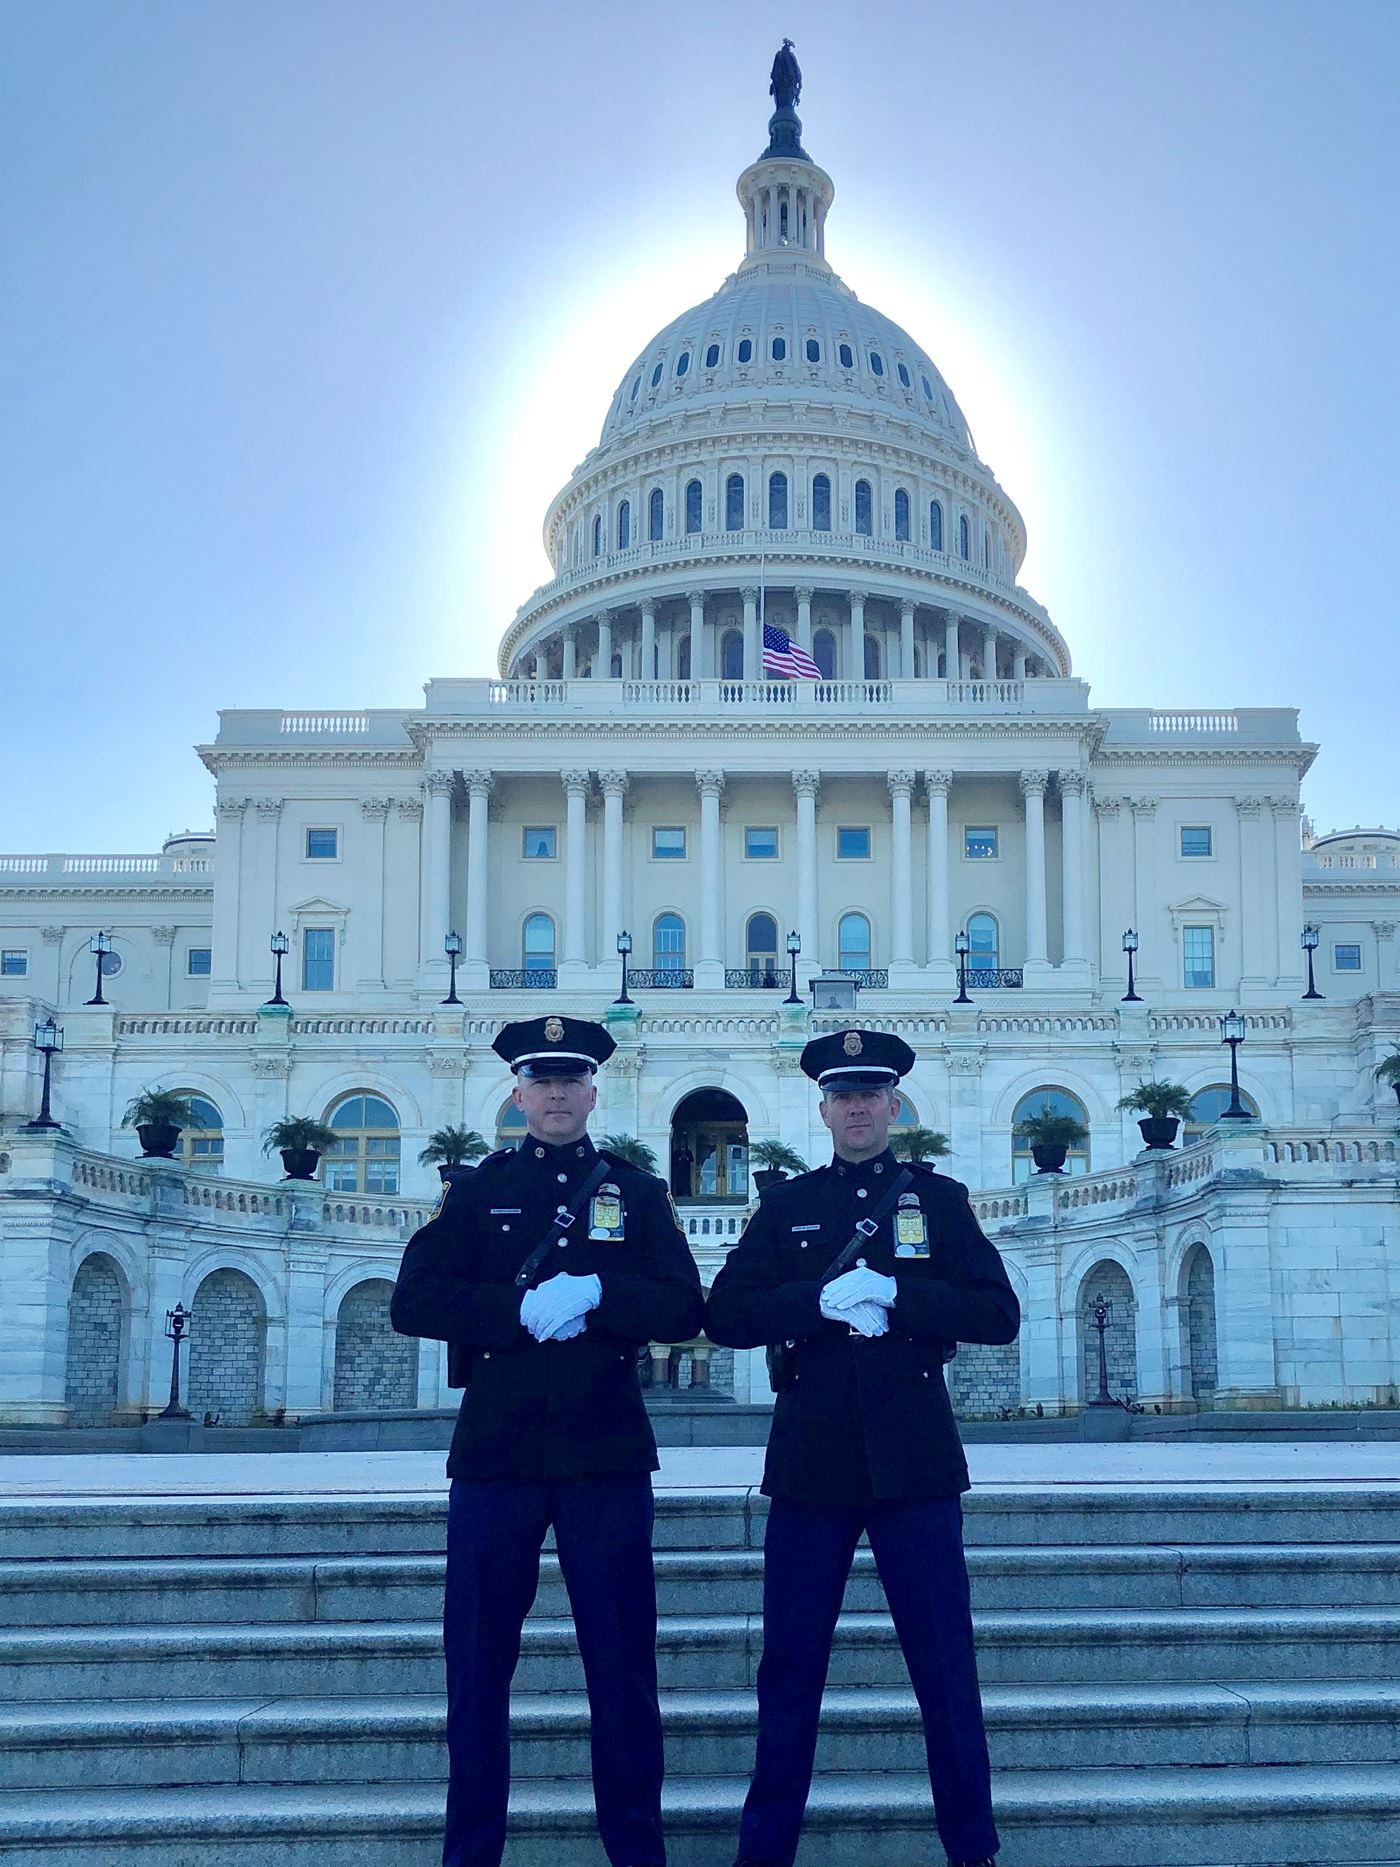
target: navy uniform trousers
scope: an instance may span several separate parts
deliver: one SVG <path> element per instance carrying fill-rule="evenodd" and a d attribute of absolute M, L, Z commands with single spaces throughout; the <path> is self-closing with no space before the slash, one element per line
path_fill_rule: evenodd
<path fill-rule="evenodd" d="M 453 1479 L 450 1487 L 444 1625 L 448 1694 L 449 1781 L 443 1867 L 500 1867 L 505 1843 L 509 1778 L 509 1693 L 520 1650 L 522 1625 L 538 1590 L 540 1547 L 551 1523 L 574 1620 L 590 1701 L 592 1770 L 599 1832 L 612 1867 L 662 1867 L 665 1858 L 660 1809 L 663 1757 L 655 1661 L 656 1613 L 652 1547 L 653 1497 L 649 1472 L 543 1481 Z"/>
<path fill-rule="evenodd" d="M 960 1499 L 951 1495 L 920 1502 L 882 1502 L 847 1508 L 772 1499 L 764 1540 L 764 1647 L 757 1680 L 759 1719 L 755 1772 L 742 1813 L 740 1858 L 769 1867 L 789 1867 L 795 1856 L 813 1771 L 821 1703 L 843 1593 L 860 1534 L 866 1531 L 921 1712 L 938 1833 L 949 1858 L 975 1862 L 995 1855 L 999 1844 L 992 1813 L 989 1761 L 977 1677 Z"/>

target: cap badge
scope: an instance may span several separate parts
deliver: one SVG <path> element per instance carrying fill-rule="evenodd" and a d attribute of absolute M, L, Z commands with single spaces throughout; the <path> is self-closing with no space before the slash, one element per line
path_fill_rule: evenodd
<path fill-rule="evenodd" d="M 846 1055 L 853 1057 L 860 1055 L 863 1047 L 861 1035 L 854 1031 L 848 1031 L 844 1037 L 843 1048 Z"/>
<path fill-rule="evenodd" d="M 562 1040 L 564 1036 L 564 1026 L 560 1018 L 551 1015 L 544 1024 L 544 1035 L 549 1042 L 556 1043 Z"/>

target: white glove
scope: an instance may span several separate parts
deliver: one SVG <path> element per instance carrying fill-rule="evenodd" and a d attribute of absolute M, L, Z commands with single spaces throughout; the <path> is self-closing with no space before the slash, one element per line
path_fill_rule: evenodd
<path fill-rule="evenodd" d="M 856 1268 L 836 1278 L 826 1285 L 822 1292 L 822 1303 L 824 1311 L 828 1304 L 837 1311 L 845 1310 L 857 1304 L 876 1304 L 887 1309 L 894 1305 L 897 1293 L 896 1279 L 867 1269 L 862 1260 Z"/>
<path fill-rule="evenodd" d="M 542 1341 L 563 1341 L 570 1340 L 586 1331 L 586 1316 L 579 1316 L 558 1326 L 551 1334 L 538 1338 Z"/>
<path fill-rule="evenodd" d="M 830 1313 L 829 1319 L 849 1326 L 851 1333 L 870 1338 L 884 1335 L 889 1329 L 888 1313 L 879 1305 L 874 1303 L 863 1303 Z"/>
<path fill-rule="evenodd" d="M 561 1273 L 525 1293 L 521 1306 L 521 1322 L 537 1340 L 566 1339 L 560 1332 L 570 1323 L 581 1322 L 588 1312 L 597 1307 L 601 1300 L 601 1282 L 596 1274 L 582 1276 Z"/>

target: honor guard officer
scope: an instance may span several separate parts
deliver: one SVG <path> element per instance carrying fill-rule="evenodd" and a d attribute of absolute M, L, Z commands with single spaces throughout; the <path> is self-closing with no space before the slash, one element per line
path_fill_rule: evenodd
<path fill-rule="evenodd" d="M 639 1344 L 688 1340 L 698 1333 L 704 1308 L 698 1272 L 662 1181 L 596 1149 L 585 1129 L 596 1100 L 594 1073 L 616 1046 L 598 1023 L 552 1016 L 506 1025 L 492 1046 L 516 1074 L 513 1100 L 526 1119 L 527 1137 L 445 1186 L 437 1210 L 406 1247 L 390 1313 L 397 1332 L 448 1341 L 467 1385 L 451 1447 L 444 1637 L 447 1665 L 449 1774 L 443 1867 L 500 1867 L 505 1842 L 509 1777 L 509 1692 L 524 1620 L 537 1591 L 541 1545 L 552 1523 L 590 1696 L 592 1777 L 600 1835 L 612 1867 L 661 1867 L 665 1857 L 660 1808 L 663 1760 L 656 1677 L 651 1473 L 659 1462 L 636 1371 Z"/>
<path fill-rule="evenodd" d="M 759 1720 L 755 1772 L 742 1815 L 738 1867 L 791 1867 L 812 1777 L 822 1695 L 846 1580 L 861 1532 L 866 1531 L 922 1714 L 938 1832 L 951 1862 L 984 1865 L 997 1853 L 988 1757 L 977 1678 L 959 1499 L 970 1482 L 943 1375 L 944 1356 L 959 1341 L 1007 1344 L 1016 1338 L 1020 1310 L 997 1252 L 978 1227 L 963 1185 L 920 1163 L 899 1163 L 886 1140 L 900 1106 L 895 1086 L 916 1060 L 910 1046 L 891 1034 L 850 1029 L 808 1042 L 800 1062 L 822 1091 L 821 1116 L 835 1143 L 831 1165 L 769 1187 L 710 1291 L 706 1328 L 713 1342 L 741 1349 L 769 1345 L 776 1399 L 762 1489 L 771 1499 L 764 1556 L 764 1649 L 757 1682 Z"/>

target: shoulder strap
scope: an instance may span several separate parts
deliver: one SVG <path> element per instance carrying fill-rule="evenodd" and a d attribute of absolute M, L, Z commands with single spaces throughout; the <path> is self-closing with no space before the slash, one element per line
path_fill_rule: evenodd
<path fill-rule="evenodd" d="M 899 1197 L 913 1182 L 914 1176 L 906 1166 L 895 1179 L 885 1196 L 872 1211 L 859 1221 L 852 1237 L 828 1268 L 822 1281 L 827 1282 L 845 1270 L 876 1233 L 882 1220 L 894 1207 Z"/>
<path fill-rule="evenodd" d="M 600 1156 L 592 1172 L 569 1204 L 559 1209 L 549 1230 L 529 1254 L 517 1273 L 514 1282 L 517 1289 L 522 1290 L 526 1288 L 532 1275 L 576 1219 L 580 1210 L 593 1193 L 603 1182 L 612 1168 L 608 1160 Z"/>

